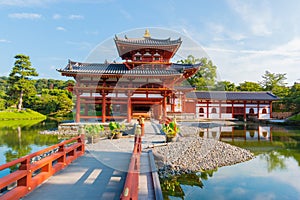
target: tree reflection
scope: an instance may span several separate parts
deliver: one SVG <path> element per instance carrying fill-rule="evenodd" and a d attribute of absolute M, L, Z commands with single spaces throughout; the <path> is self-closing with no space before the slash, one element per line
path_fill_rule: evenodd
<path fill-rule="evenodd" d="M 0 131 L 0 146 L 7 146 L 7 151 L 4 152 L 5 158 L 6 158 L 6 162 L 9 162 L 18 158 L 25 156 L 29 154 L 33 151 L 32 147 L 34 146 L 32 145 L 44 147 L 45 146 L 49 146 L 55 144 L 59 142 L 57 136 L 49 135 L 43 135 L 39 134 L 39 131 L 42 130 L 41 127 L 38 128 L 34 126 L 30 127 L 26 126 L 24 127 L 18 126 L 16 127 L 9 127 L 1 128 Z M 14 171 L 17 167 L 16 165 L 9 170 Z"/>
<path fill-rule="evenodd" d="M 268 172 L 272 172 L 274 170 L 279 169 L 281 170 L 286 169 L 286 165 L 285 163 L 286 157 L 282 156 L 281 154 L 276 151 L 270 151 L 272 152 L 266 153 L 261 155 L 261 158 L 267 161 L 267 168 Z"/>
<path fill-rule="evenodd" d="M 162 179 L 161 182 L 161 186 L 164 197 L 164 199 L 169 199 L 169 195 L 170 196 L 178 197 L 184 200 L 185 194 L 181 186 L 183 185 L 199 187 L 199 188 L 203 188 L 204 186 L 202 180 L 208 180 L 208 178 L 213 176 L 213 173 L 217 171 L 217 169 L 215 170 L 211 170 L 203 172 L 199 172 L 190 174 L 185 174 L 178 176 L 174 176 L 170 178 Z"/>

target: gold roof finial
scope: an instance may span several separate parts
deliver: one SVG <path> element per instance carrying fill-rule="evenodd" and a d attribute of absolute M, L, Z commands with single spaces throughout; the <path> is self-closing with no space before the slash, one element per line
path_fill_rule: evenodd
<path fill-rule="evenodd" d="M 144 34 L 144 38 L 150 38 L 151 37 L 150 33 L 148 29 L 146 29 Z"/>

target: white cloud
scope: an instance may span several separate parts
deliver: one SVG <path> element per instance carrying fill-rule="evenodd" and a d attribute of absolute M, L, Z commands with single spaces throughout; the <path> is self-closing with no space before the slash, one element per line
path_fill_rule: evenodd
<path fill-rule="evenodd" d="M 230 40 L 239 41 L 243 40 L 247 38 L 244 34 L 236 32 L 234 32 L 223 26 L 223 25 L 211 22 L 207 23 L 208 30 L 210 31 L 213 39 L 211 40 L 216 41 L 225 41 Z"/>
<path fill-rule="evenodd" d="M 208 46 L 204 48 L 208 53 L 214 63 L 218 68 L 218 72 L 222 80 L 228 80 L 236 83 L 240 83 L 245 81 L 260 81 L 263 74 L 268 70 L 273 73 L 286 73 L 287 81 L 290 86 L 292 84 L 299 79 L 298 71 L 300 64 L 300 38 L 295 38 L 287 42 L 279 45 L 271 49 L 250 50 L 246 49 L 238 50 L 235 46 L 231 46 L 234 48 L 224 48 L 221 46 Z"/>
<path fill-rule="evenodd" d="M 0 5 L 11 6 L 25 7 L 34 6 L 42 6 L 46 4 L 47 3 L 54 2 L 57 0 L 0 0 Z"/>
<path fill-rule="evenodd" d="M 9 14 L 8 17 L 12 18 L 21 19 L 39 19 L 43 16 L 42 15 L 35 13 L 11 13 L 13 14 Z"/>
<path fill-rule="evenodd" d="M 61 15 L 59 14 L 55 14 L 51 17 L 56 20 L 57 20 L 61 18 Z"/>
<path fill-rule="evenodd" d="M 70 14 L 68 18 L 72 20 L 77 20 L 84 19 L 84 16 L 80 15 L 76 15 L 72 14 L 71 16 Z"/>
<path fill-rule="evenodd" d="M 244 20 L 246 24 L 250 29 L 253 34 L 259 36 L 267 36 L 272 34 L 272 31 L 270 27 L 270 23 L 272 22 L 272 13 L 270 9 L 270 6 L 266 5 L 264 5 L 264 2 L 260 1 L 246 1 L 232 0 L 228 0 L 229 4 L 232 9 Z"/>
<path fill-rule="evenodd" d="M 57 29 L 55 30 L 62 31 L 66 31 L 67 29 L 63 27 L 59 26 L 55 28 Z"/>
<path fill-rule="evenodd" d="M 11 41 L 4 39 L 0 39 L 0 43 L 10 43 Z"/>

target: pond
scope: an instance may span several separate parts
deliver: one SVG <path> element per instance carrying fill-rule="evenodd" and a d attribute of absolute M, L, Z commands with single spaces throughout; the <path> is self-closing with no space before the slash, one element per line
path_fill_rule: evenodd
<path fill-rule="evenodd" d="M 27 121 L 2 121 L 0 125 L 0 165 L 37 151 L 46 147 L 50 146 L 59 142 L 58 136 L 48 135 L 42 135 L 38 133 L 41 131 L 50 129 L 57 128 L 57 123 L 52 121 L 42 121 L 44 122 L 36 121 L 29 120 Z M 0 178 L 7 174 L 10 173 L 9 170 L 2 170 L 0 173 Z"/>
<path fill-rule="evenodd" d="M 249 150 L 255 154 L 255 158 L 249 161 L 231 166 L 222 167 L 213 171 L 199 172 L 200 173 L 179 176 L 169 179 L 161 180 L 161 184 L 165 199 L 294 199 L 300 199 L 300 128 L 291 127 L 247 125 L 245 126 L 233 126 L 206 128 L 199 133 L 199 137 L 214 138 Z"/>

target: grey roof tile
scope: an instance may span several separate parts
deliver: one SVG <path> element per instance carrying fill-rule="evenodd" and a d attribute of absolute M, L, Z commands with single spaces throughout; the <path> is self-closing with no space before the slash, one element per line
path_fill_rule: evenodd
<path fill-rule="evenodd" d="M 209 99 L 220 100 L 278 100 L 279 98 L 273 94 L 269 92 L 239 92 L 221 91 L 195 91 L 197 92 L 192 92 L 187 94 L 187 98 L 191 98 L 193 99 L 195 98 L 200 99 L 204 99 L 211 100 Z"/>
<path fill-rule="evenodd" d="M 156 46 L 175 45 L 180 44 L 182 42 L 181 38 L 180 38 L 176 40 L 171 40 L 170 38 L 166 39 L 156 39 L 149 37 L 151 38 L 139 38 L 135 39 L 129 38 L 125 39 L 127 38 L 122 39 L 117 37 L 115 37 L 115 42 L 118 43 L 122 43 L 138 45 Z"/>
<path fill-rule="evenodd" d="M 152 65 L 146 64 L 143 66 L 147 69 L 144 69 L 139 67 L 129 70 L 124 63 L 82 63 L 70 61 L 68 65 L 63 69 L 59 69 L 58 71 L 60 72 L 64 72 L 76 74 L 81 73 L 106 74 L 118 74 L 123 75 L 127 74 L 138 75 L 177 75 L 182 74 L 185 69 L 195 68 L 200 67 L 200 64 L 193 65 L 181 64 L 172 64 L 170 68 L 164 69 L 165 68 L 161 68 L 160 69 L 161 65 L 158 65 L 154 68 L 152 68 Z"/>

